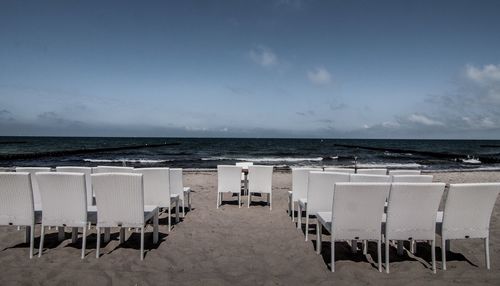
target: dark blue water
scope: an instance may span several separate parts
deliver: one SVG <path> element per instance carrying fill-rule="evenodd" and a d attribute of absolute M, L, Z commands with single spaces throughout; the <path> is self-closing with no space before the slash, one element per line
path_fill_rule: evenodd
<path fill-rule="evenodd" d="M 0 137 L 0 167 L 23 166 L 48 166 L 77 165 L 91 166 L 102 165 L 123 165 L 139 167 L 156 166 L 165 166 L 189 168 L 213 168 L 220 164 L 233 164 L 238 161 L 251 161 L 257 164 L 273 165 L 282 167 L 299 166 L 342 166 L 375 167 L 437 169 L 500 169 L 500 140 L 372 140 L 350 139 L 214 139 L 200 138 L 88 138 L 66 137 Z M 127 146 L 165 144 L 171 145 L 133 149 L 126 149 Z M 88 151 L 90 149 L 124 147 L 124 149 L 112 151 Z M 371 150 L 341 146 L 336 144 L 380 148 L 380 150 Z M 474 160 L 467 161 L 467 157 L 479 159 L 480 163 Z M 40 156 L 40 153 L 55 152 L 52 154 Z M 74 151 L 74 154 L 63 154 L 69 150 Z M 78 153 L 78 150 L 87 150 L 86 153 Z M 25 158 L 18 157 L 26 154 Z"/>

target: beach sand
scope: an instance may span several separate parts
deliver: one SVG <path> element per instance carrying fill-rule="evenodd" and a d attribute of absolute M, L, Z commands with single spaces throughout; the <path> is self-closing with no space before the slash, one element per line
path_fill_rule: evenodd
<path fill-rule="evenodd" d="M 18 231 L 16 227 L 0 227 L 0 285 L 286 285 L 439 285 L 450 284 L 500 285 L 500 200 L 497 200 L 491 223 L 491 271 L 485 269 L 483 240 L 453 241 L 448 258 L 448 271 L 441 271 L 439 241 L 437 250 L 438 268 L 436 275 L 429 269 L 430 247 L 424 243 L 419 244 L 416 257 L 406 254 L 400 257 L 391 249 L 391 274 L 379 273 L 376 268 L 376 243 L 370 243 L 367 258 L 360 252 L 352 254 L 348 245 L 341 242 L 336 243 L 336 273 L 331 273 L 329 269 L 330 257 L 329 235 L 325 234 L 322 255 L 317 255 L 313 249 L 316 239 L 314 227 L 311 231 L 310 241 L 305 242 L 303 233 L 298 230 L 287 215 L 287 192 L 291 187 L 291 172 L 275 172 L 273 179 L 273 210 L 256 202 L 261 198 L 253 197 L 255 202 L 250 208 L 246 208 L 246 196 L 241 197 L 245 205 L 238 209 L 236 197 L 225 196 L 225 203 L 220 209 L 216 209 L 216 172 L 185 172 L 185 185 L 193 188 L 193 210 L 168 233 L 165 224 L 165 218 L 161 219 L 160 242 L 156 245 L 152 244 L 152 227 L 147 228 L 145 249 L 147 250 L 144 262 L 139 259 L 139 234 L 133 233 L 123 245 L 119 245 L 117 229 L 112 232 L 112 240 L 101 249 L 102 257 L 95 259 L 96 238 L 94 229 L 88 237 L 86 258 L 80 259 L 81 239 L 71 245 L 70 230 L 66 232 L 66 240 L 59 243 L 54 229 L 46 237 L 46 249 L 41 258 L 35 257 L 30 260 L 28 256 L 29 246 L 23 243 L 24 231 Z M 462 172 L 458 173 L 434 173 L 436 181 L 449 183 L 468 182 L 500 182 L 500 172 Z M 35 246 L 39 241 L 39 227 L 37 227 Z"/>

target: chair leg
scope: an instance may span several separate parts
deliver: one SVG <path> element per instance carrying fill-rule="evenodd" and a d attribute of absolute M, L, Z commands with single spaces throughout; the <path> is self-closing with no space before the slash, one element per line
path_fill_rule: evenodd
<path fill-rule="evenodd" d="M 382 255 L 381 246 L 382 242 L 381 244 L 381 240 L 380 238 L 377 242 L 377 252 L 378 264 L 378 268 L 379 272 L 382 272 Z"/>
<path fill-rule="evenodd" d="M 159 225 L 159 214 L 156 210 L 153 219 L 153 243 L 156 244 L 158 243 L 159 237 L 158 231 Z"/>
<path fill-rule="evenodd" d="M 100 255 L 100 242 L 101 238 L 100 227 L 98 227 L 96 226 L 97 235 L 96 252 L 96 258 L 98 259 Z"/>
<path fill-rule="evenodd" d="M 316 243 L 316 253 L 319 254 L 321 253 L 321 247 L 322 241 L 321 243 L 322 235 L 322 224 L 321 224 L 318 219 L 316 226 L 316 238 L 317 236 Z"/>
<path fill-rule="evenodd" d="M 180 219 L 180 212 L 179 205 L 179 201 L 177 198 L 176 205 L 176 223 L 178 223 Z"/>
<path fill-rule="evenodd" d="M 58 240 L 59 242 L 64 240 L 65 236 L 65 228 L 61 226 L 61 227 L 58 228 Z"/>
<path fill-rule="evenodd" d="M 432 264 L 432 269 L 433 273 L 436 273 L 436 260 L 435 247 L 436 245 L 435 240 L 436 239 L 432 240 L 431 245 Z"/>
<path fill-rule="evenodd" d="M 216 208 L 218 209 L 220 205 L 220 201 L 221 197 L 220 198 L 220 194 L 218 191 L 217 196 L 217 204 Z"/>
<path fill-rule="evenodd" d="M 335 242 L 333 234 L 331 236 L 331 272 L 335 272 Z"/>
<path fill-rule="evenodd" d="M 386 273 L 388 273 L 390 272 L 389 267 L 389 249 L 390 247 L 389 240 L 386 235 L 385 246 L 385 259 L 386 269 Z"/>
<path fill-rule="evenodd" d="M 446 240 L 443 236 L 441 239 L 441 244 L 442 260 L 442 270 L 446 270 Z"/>
<path fill-rule="evenodd" d="M 291 200 L 291 208 L 292 218 L 292 222 L 295 222 L 295 203 L 293 201 L 293 197 Z"/>
<path fill-rule="evenodd" d="M 301 229 L 302 220 L 301 215 L 302 217 L 302 211 L 300 203 L 296 204 L 298 205 L 298 209 L 297 224 L 297 229 Z"/>
<path fill-rule="evenodd" d="M 272 194 L 271 192 L 268 196 L 269 199 L 270 211 L 272 211 Z"/>
<path fill-rule="evenodd" d="M 357 240 L 351 240 L 351 251 L 353 254 L 357 253 Z"/>
<path fill-rule="evenodd" d="M 124 243 L 125 239 L 125 228 L 121 227 L 120 226 L 119 240 L 120 244 Z"/>
<path fill-rule="evenodd" d="M 30 226 L 30 259 L 33 258 L 34 246 L 34 238 L 35 226 L 34 224 Z"/>
<path fill-rule="evenodd" d="M 486 267 L 489 271 L 490 269 L 490 261 L 489 244 L 489 237 L 486 237 L 484 241 L 485 247 L 485 251 Z"/>
<path fill-rule="evenodd" d="M 363 251 L 363 255 L 367 255 L 368 242 L 367 240 L 363 240 L 362 243 Z"/>
<path fill-rule="evenodd" d="M 399 256 L 403 255 L 404 250 L 403 245 L 403 241 L 399 240 L 397 242 L 397 253 Z"/>
<path fill-rule="evenodd" d="M 86 233 L 87 227 L 85 226 L 83 227 L 82 236 L 82 248 L 81 259 L 84 259 L 85 255 L 86 243 L 86 235 L 87 237 Z"/>
<path fill-rule="evenodd" d="M 291 194 L 288 194 L 288 215 L 291 217 L 292 216 L 291 211 Z"/>
<path fill-rule="evenodd" d="M 39 248 L 38 257 L 41 257 L 43 251 L 44 239 L 45 227 L 42 223 L 41 227 L 40 242 Z"/>
<path fill-rule="evenodd" d="M 241 192 L 238 192 L 238 203 L 240 209 L 241 207 Z"/>
<path fill-rule="evenodd" d="M 185 215 L 185 197 L 184 195 L 182 202 L 182 216 L 184 219 Z"/>
<path fill-rule="evenodd" d="M 78 228 L 76 227 L 72 227 L 72 243 L 76 243 L 78 235 Z"/>
<path fill-rule="evenodd" d="M 251 197 L 251 192 L 248 192 L 247 201 L 247 208 L 249 208 Z"/>
<path fill-rule="evenodd" d="M 306 210 L 306 215 L 305 219 L 306 223 L 305 230 L 305 241 L 308 241 L 309 227 L 309 215 L 307 211 Z"/>
<path fill-rule="evenodd" d="M 141 231 L 140 252 L 141 252 L 140 255 L 140 260 L 142 261 L 144 258 L 144 227 L 145 226 L 141 227 Z"/>
<path fill-rule="evenodd" d="M 187 195 L 188 197 L 188 206 L 190 212 L 191 210 L 191 198 L 190 193 L 189 191 Z"/>
<path fill-rule="evenodd" d="M 169 206 L 167 211 L 168 213 L 168 232 L 172 231 L 171 230 L 171 206 Z"/>

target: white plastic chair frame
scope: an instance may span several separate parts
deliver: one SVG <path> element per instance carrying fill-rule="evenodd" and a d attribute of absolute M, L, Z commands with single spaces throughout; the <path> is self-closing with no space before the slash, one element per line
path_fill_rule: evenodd
<path fill-rule="evenodd" d="M 405 240 L 414 241 L 422 240 L 431 242 L 432 270 L 434 274 L 436 272 L 435 251 L 435 246 L 436 216 L 445 186 L 445 183 L 392 183 L 387 210 L 387 217 L 385 227 L 385 240 L 386 272 L 389 273 L 389 240 L 403 241 Z"/>
<path fill-rule="evenodd" d="M 185 217 L 185 206 L 186 200 L 189 210 L 191 210 L 191 188 L 189 187 L 184 187 L 183 182 L 183 169 L 181 168 L 170 168 L 170 189 L 171 193 L 176 194 L 178 194 L 182 204 L 182 217 Z"/>
<path fill-rule="evenodd" d="M 484 240 L 485 256 L 486 269 L 490 269 L 489 240 L 489 230 L 491 215 L 500 190 L 500 183 L 474 183 L 472 184 L 451 184 L 448 193 L 443 215 L 443 222 L 440 228 L 438 226 L 438 233 L 441 237 L 442 263 L 442 269 L 446 271 L 446 252 L 449 247 L 449 241 L 459 239 L 471 239 L 475 238 Z"/>
<path fill-rule="evenodd" d="M 249 171 L 248 176 L 249 180 L 248 197 L 247 196 L 248 202 L 247 206 L 249 209 L 251 200 L 252 193 L 256 193 L 267 194 L 267 201 L 269 205 L 271 212 L 272 208 L 272 186 L 273 166 L 249 166 L 248 169 Z"/>
<path fill-rule="evenodd" d="M 367 169 L 360 168 L 362 169 L 357 169 L 356 172 L 357 174 L 370 175 L 387 175 L 387 169 L 383 168 L 379 168 Z"/>
<path fill-rule="evenodd" d="M 144 233 L 147 222 L 151 219 L 153 220 L 153 242 L 155 245 L 158 241 L 158 206 L 144 205 L 143 174 L 121 173 L 103 173 L 92 175 L 93 188 L 96 195 L 97 209 L 97 225 L 96 223 L 97 234 L 96 258 L 100 257 L 101 228 L 120 227 L 120 243 L 124 243 L 125 233 L 125 228 L 138 228 L 141 232 L 140 259 L 144 260 Z"/>
<path fill-rule="evenodd" d="M 32 184 L 30 176 L 30 173 L 26 172 L 0 172 L 0 225 L 24 226 L 26 227 L 25 238 L 25 242 L 30 244 L 29 254 L 30 260 L 33 256 L 34 248 L 34 240 L 35 224 L 37 220 L 34 207 Z"/>
<path fill-rule="evenodd" d="M 94 203 L 94 195 L 92 189 L 92 184 L 91 180 L 92 168 L 90 167 L 80 167 L 66 166 L 62 166 L 60 167 L 56 167 L 56 172 L 60 172 L 79 173 L 83 173 L 85 174 L 85 178 L 87 195 L 87 202 L 88 206 L 96 205 Z"/>
<path fill-rule="evenodd" d="M 38 172 L 36 176 L 38 183 L 43 206 L 39 251 L 37 256 L 41 257 L 43 251 L 45 232 L 45 227 L 50 226 L 58 227 L 64 233 L 64 227 L 72 227 L 72 242 L 76 243 L 78 232 L 78 228 L 82 228 L 83 232 L 82 237 L 82 242 L 81 259 L 85 257 L 86 241 L 86 233 L 88 221 L 86 181 L 84 173 L 46 172 Z"/>
<path fill-rule="evenodd" d="M 33 199 L 35 207 L 35 210 L 41 210 L 42 208 L 41 200 L 37 181 L 35 175 L 38 172 L 50 172 L 52 168 L 48 167 L 16 167 L 16 172 L 27 172 L 31 174 L 31 180 L 33 195 Z"/>
<path fill-rule="evenodd" d="M 318 212 L 316 252 L 320 255 L 321 251 L 322 227 L 326 228 L 331 233 L 331 271 L 335 272 L 335 241 L 344 240 L 371 240 L 377 242 L 378 271 L 382 272 L 382 253 L 381 249 L 382 239 L 382 217 L 384 210 L 385 200 L 390 190 L 390 183 L 336 183 L 334 188 L 333 197 L 333 204 L 331 212 Z M 367 254 L 366 247 L 364 254 Z"/>
<path fill-rule="evenodd" d="M 295 221 L 295 205 L 302 198 L 306 199 L 307 197 L 308 173 L 311 171 L 322 171 L 322 168 L 292 168 L 292 190 L 288 192 L 288 210 L 293 222 Z M 301 225 L 301 221 L 299 221 L 297 225 L 297 229 L 300 229 Z"/>
<path fill-rule="evenodd" d="M 238 196 L 238 205 L 241 209 L 241 180 L 240 178 L 242 170 L 242 167 L 230 165 L 220 165 L 216 168 L 218 169 L 217 174 L 218 178 L 217 201 L 217 210 L 222 203 L 224 193 L 229 193 L 234 194 L 235 192 Z"/>

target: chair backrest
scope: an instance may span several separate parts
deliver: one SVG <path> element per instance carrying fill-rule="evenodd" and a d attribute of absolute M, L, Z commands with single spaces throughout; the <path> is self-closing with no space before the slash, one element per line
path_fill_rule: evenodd
<path fill-rule="evenodd" d="M 35 174 L 38 172 L 50 172 L 52 168 L 48 167 L 16 167 L 16 172 L 27 172 L 31 174 L 31 180 L 34 204 L 38 206 L 41 206 L 41 201 L 37 180 Z"/>
<path fill-rule="evenodd" d="M 181 168 L 171 168 L 170 171 L 170 190 L 171 194 L 177 194 L 182 201 L 184 197 L 183 191 L 184 193 L 183 176 L 183 169 Z"/>
<path fill-rule="evenodd" d="M 217 165 L 218 173 L 218 193 L 222 193 L 226 192 L 235 193 L 241 192 L 241 177 L 242 167 L 238 166 L 228 165 Z"/>
<path fill-rule="evenodd" d="M 273 170 L 273 166 L 249 166 L 248 169 L 249 170 L 248 175 L 248 184 L 249 192 L 268 193 L 272 193 L 272 184 Z"/>
<path fill-rule="evenodd" d="M 153 205 L 161 207 L 170 207 L 170 172 L 169 168 L 136 168 L 133 173 L 142 174 L 143 176 L 144 198 L 144 205 Z"/>
<path fill-rule="evenodd" d="M 428 240 L 435 240 L 435 234 L 436 216 L 445 186 L 445 183 L 392 183 L 391 191 L 389 197 L 387 210 L 386 235 L 388 239 L 401 240 L 417 239 Z"/>
<path fill-rule="evenodd" d="M 61 226 L 65 225 L 75 227 L 85 227 L 87 222 L 87 202 L 85 174 L 81 173 L 47 172 L 38 172 L 36 175 L 39 186 L 43 206 L 42 223 L 48 226 Z"/>
<path fill-rule="evenodd" d="M 2 172 L 0 175 L 0 225 L 34 225 L 34 206 L 32 186 L 29 172 L 20 172 L 16 173 L 12 172 Z"/>
<path fill-rule="evenodd" d="M 333 197 L 332 218 L 333 232 L 335 240 L 352 239 L 381 239 L 381 234 L 382 218 L 384 211 L 385 200 L 389 193 L 391 184 L 389 183 L 336 183 Z"/>
<path fill-rule="evenodd" d="M 412 183 L 432 183 L 433 179 L 433 175 L 391 175 L 392 181 L 393 182 Z"/>
<path fill-rule="evenodd" d="M 331 172 L 344 173 L 353 174 L 355 173 L 355 169 L 353 168 L 346 168 L 330 167 L 326 167 L 325 166 L 324 171 Z"/>
<path fill-rule="evenodd" d="M 309 172 L 314 171 L 322 171 L 322 169 L 318 168 L 292 168 L 292 201 L 296 201 L 303 198 L 307 198 L 308 180 Z"/>
<path fill-rule="evenodd" d="M 349 173 L 325 172 L 313 171 L 309 172 L 308 179 L 307 204 L 306 213 L 315 215 L 318 212 L 331 212 L 334 189 L 335 183 L 344 182 L 349 182 Z"/>
<path fill-rule="evenodd" d="M 382 183 L 387 183 L 391 182 L 391 177 L 387 175 L 381 175 L 361 174 L 351 174 L 350 177 L 350 182 L 363 183 L 361 182 L 370 183 L 377 183 L 375 182 Z"/>
<path fill-rule="evenodd" d="M 389 175 L 419 175 L 421 174 L 421 170 L 389 170 Z"/>
<path fill-rule="evenodd" d="M 93 206 L 93 199 L 94 195 L 92 189 L 92 184 L 91 180 L 92 168 L 90 167 L 70 167 L 64 166 L 66 167 L 56 167 L 56 171 L 58 172 L 75 173 L 83 173 L 85 176 L 86 187 L 87 197 L 87 205 L 91 206 L 92 204 Z"/>
<path fill-rule="evenodd" d="M 496 200 L 500 190 L 500 183 L 477 183 L 473 184 L 451 184 L 448 193 L 444 209 L 442 229 L 443 236 L 447 238 L 457 239 L 462 238 L 483 238 L 488 237 L 489 233 L 490 219 Z"/>
<path fill-rule="evenodd" d="M 143 183 L 142 174 L 124 173 L 105 173 L 101 174 L 92 174 L 92 178 L 93 188 L 96 196 L 97 210 L 98 214 L 97 219 L 97 227 L 103 227 L 121 226 L 128 227 L 142 227 L 144 224 L 144 206 Z"/>
<path fill-rule="evenodd" d="M 97 174 L 100 173 L 133 173 L 134 168 L 132 167 L 111 166 L 96 166 L 98 167 L 93 167 L 93 173 Z"/>
<path fill-rule="evenodd" d="M 238 162 L 234 165 L 237 166 L 242 167 L 244 169 L 248 169 L 249 166 L 253 166 L 253 162 Z"/>
<path fill-rule="evenodd" d="M 358 174 L 373 175 L 386 175 L 387 173 L 387 169 L 382 168 L 378 168 L 376 169 L 357 169 L 356 173 Z"/>

